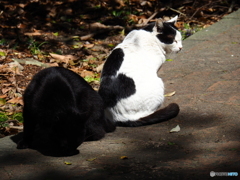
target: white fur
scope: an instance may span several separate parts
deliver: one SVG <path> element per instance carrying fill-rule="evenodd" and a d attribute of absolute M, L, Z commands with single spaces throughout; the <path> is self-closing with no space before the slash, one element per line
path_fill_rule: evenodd
<path fill-rule="evenodd" d="M 136 91 L 136 93 L 127 98 L 121 100 L 112 108 L 107 108 L 105 111 L 106 116 L 110 119 L 114 121 L 127 121 L 129 120 L 134 121 L 151 114 L 157 110 L 162 104 L 164 100 L 164 85 L 162 79 L 157 76 L 157 72 L 160 67 L 166 60 L 165 56 L 167 53 L 178 52 L 182 48 L 181 39 L 181 35 L 177 30 L 176 41 L 172 44 L 168 45 L 161 43 L 157 37 L 155 32 L 148 32 L 144 30 L 134 30 L 126 36 L 123 42 L 119 44 L 116 48 L 121 48 L 124 53 L 124 59 L 120 68 L 116 76 L 120 73 L 122 73 L 134 80 Z"/>

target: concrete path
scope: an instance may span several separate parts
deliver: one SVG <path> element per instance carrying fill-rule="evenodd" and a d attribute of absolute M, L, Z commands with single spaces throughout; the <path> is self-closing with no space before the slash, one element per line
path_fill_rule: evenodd
<path fill-rule="evenodd" d="M 240 179 L 240 56 L 240 9 L 210 27 L 199 32 L 184 41 L 184 50 L 170 61 L 165 63 L 160 73 L 166 85 L 166 93 L 176 91 L 175 96 L 167 97 L 165 103 L 175 102 L 180 105 L 181 111 L 178 117 L 167 122 L 154 125 L 136 128 L 119 128 L 113 133 L 107 134 L 104 139 L 94 142 L 86 142 L 79 147 L 80 154 L 70 157 L 53 157 L 45 156 L 36 151 L 30 149 L 24 150 L 17 150 L 14 142 L 18 137 L 7 137 L 0 139 L 0 180 L 45 180 L 64 179 L 68 180 L 77 179 L 92 180 L 96 179 L 115 180 L 129 179 L 133 180 L 160 179 L 211 179 L 210 172 L 237 172 L 239 176 L 232 179 Z M 168 132 L 177 125 L 182 129 L 177 134 Z M 225 177 L 219 177 L 215 179 L 229 179 Z"/>

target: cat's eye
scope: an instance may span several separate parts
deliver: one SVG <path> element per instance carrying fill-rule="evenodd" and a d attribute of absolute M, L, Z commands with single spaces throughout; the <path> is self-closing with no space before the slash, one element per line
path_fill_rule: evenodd
<path fill-rule="evenodd" d="M 176 40 L 173 42 L 178 43 L 178 41 Z"/>

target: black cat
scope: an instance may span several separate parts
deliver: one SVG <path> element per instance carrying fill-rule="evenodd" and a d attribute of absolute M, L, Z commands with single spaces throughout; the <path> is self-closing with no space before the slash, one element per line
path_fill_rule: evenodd
<path fill-rule="evenodd" d="M 18 144 L 17 148 L 22 149 L 30 147 L 31 148 L 40 148 L 50 152 L 50 154 L 59 156 L 68 155 L 73 155 L 78 153 L 77 147 L 85 141 L 88 140 L 97 140 L 103 138 L 106 132 L 111 132 L 115 130 L 115 124 L 105 119 L 103 101 L 101 98 L 84 79 L 77 74 L 67 69 L 60 67 L 52 67 L 43 70 L 36 74 L 26 89 L 23 97 L 24 103 L 23 113 L 24 123 L 23 139 Z"/>

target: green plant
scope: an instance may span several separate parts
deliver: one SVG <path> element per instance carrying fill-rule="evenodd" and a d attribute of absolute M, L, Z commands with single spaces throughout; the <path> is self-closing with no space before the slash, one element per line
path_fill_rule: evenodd
<path fill-rule="evenodd" d="M 15 113 L 8 115 L 8 113 L 6 112 L 0 112 L 0 128 L 7 127 L 8 127 L 8 123 L 5 122 L 8 120 L 18 120 L 19 122 L 23 122 L 23 118 L 22 113 Z"/>
<path fill-rule="evenodd" d="M 98 66 L 95 64 L 89 64 L 90 67 L 96 68 Z"/>
<path fill-rule="evenodd" d="M 10 116 L 10 119 L 18 120 L 19 122 L 23 122 L 23 118 L 22 113 L 14 113 L 14 114 Z"/>
<path fill-rule="evenodd" d="M 112 10 L 112 15 L 115 17 L 120 17 L 122 15 L 123 11 L 118 11 L 114 10 L 113 12 Z"/>
<path fill-rule="evenodd" d="M 7 44 L 7 40 L 5 39 L 1 39 L 0 41 L 0 45 L 6 45 Z"/>
<path fill-rule="evenodd" d="M 7 117 L 6 113 L 1 112 L 0 115 L 0 128 L 3 128 L 9 126 L 7 125 L 9 124 L 5 123 L 8 119 L 8 115 Z"/>
<path fill-rule="evenodd" d="M 127 16 L 131 14 L 135 14 L 137 12 L 133 12 L 129 9 L 120 9 L 118 10 L 114 10 L 111 12 L 114 17 L 122 17 L 126 19 L 127 19 Z"/>
<path fill-rule="evenodd" d="M 57 37 L 58 35 L 59 37 L 59 33 L 57 32 L 53 33 L 53 35 Z"/>
<path fill-rule="evenodd" d="M 95 9 L 100 9 L 101 8 L 101 4 L 94 6 Z"/>
<path fill-rule="evenodd" d="M 0 52 L 0 56 L 6 56 L 6 53 L 1 51 Z"/>
<path fill-rule="evenodd" d="M 40 47 L 44 44 L 49 43 L 47 42 L 43 42 L 41 43 L 37 42 L 32 38 L 30 38 L 29 43 L 29 44 L 28 48 L 33 55 L 34 55 L 42 54 L 42 50 L 41 52 Z"/>
<path fill-rule="evenodd" d="M 181 30 L 180 31 L 182 35 L 183 40 L 187 38 L 197 32 L 203 29 L 203 28 L 196 25 L 194 26 L 190 26 L 188 23 L 184 23 L 184 28 L 185 29 Z"/>
<path fill-rule="evenodd" d="M 100 78 L 92 77 L 88 76 L 87 75 L 84 79 L 89 83 L 96 81 L 100 81 Z"/>
<path fill-rule="evenodd" d="M 4 122 L 8 120 L 8 115 L 7 117 L 6 113 L 2 112 L 0 114 L 0 122 Z"/>

